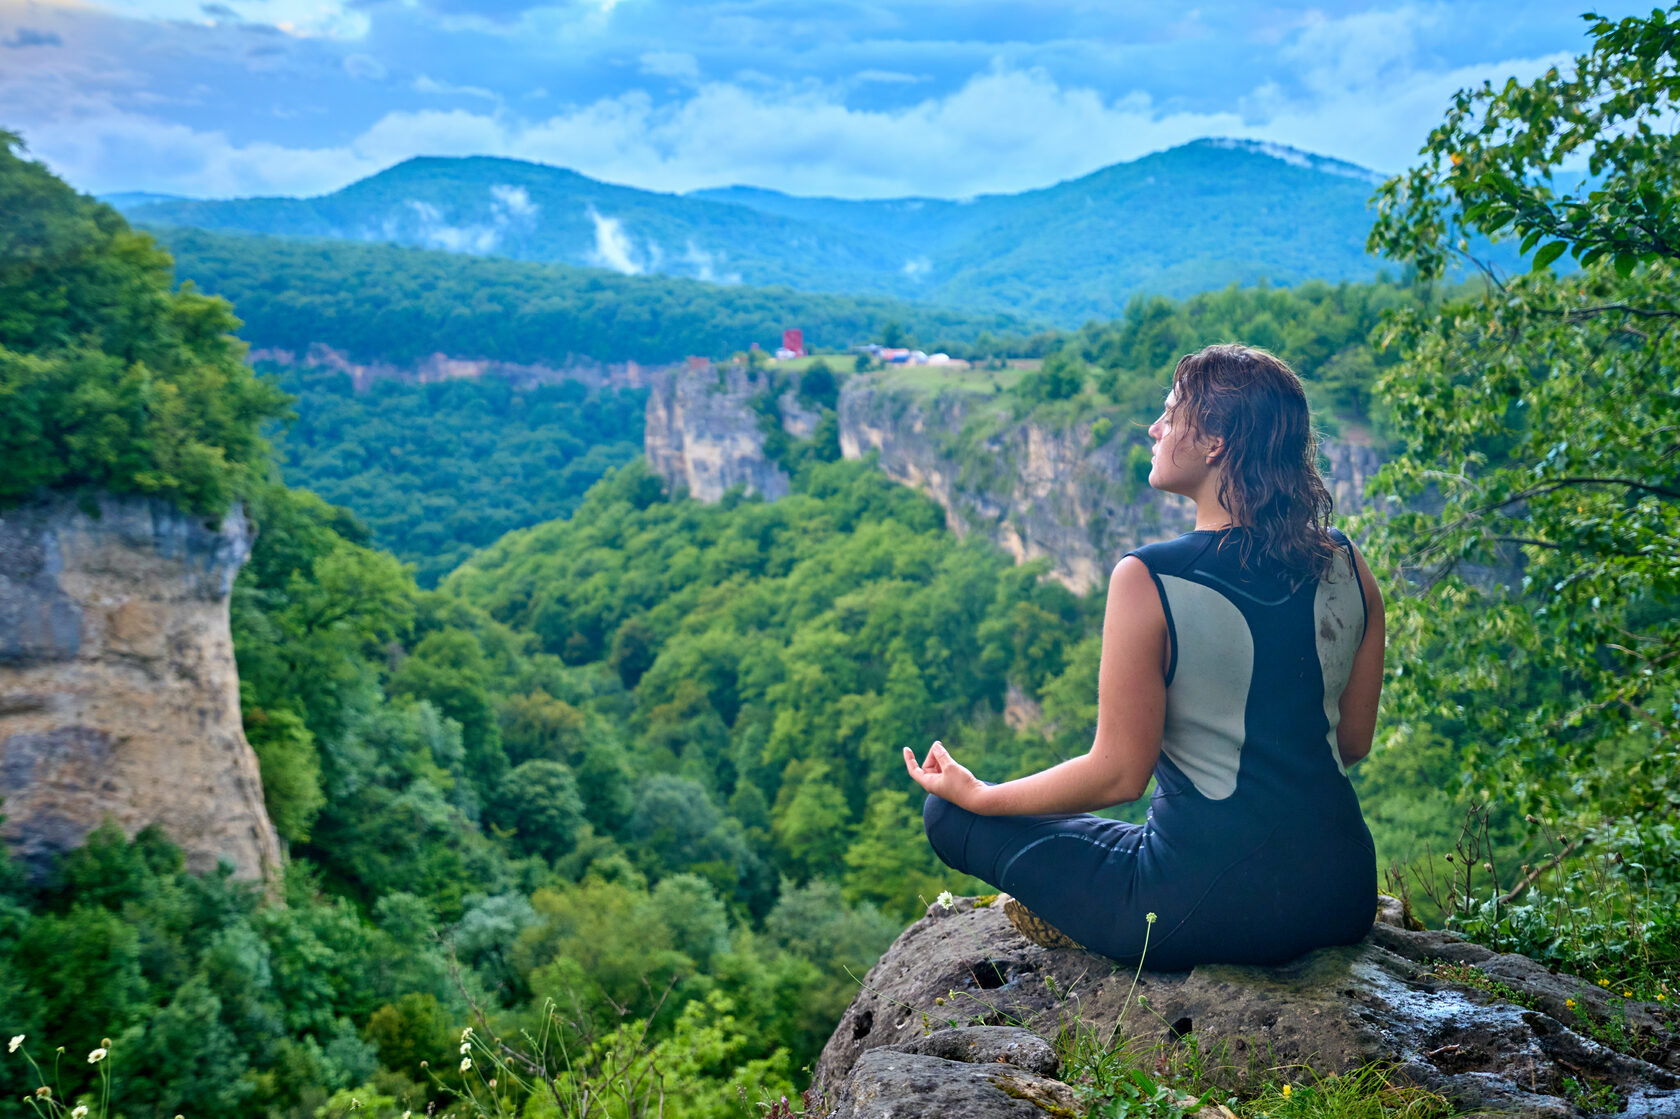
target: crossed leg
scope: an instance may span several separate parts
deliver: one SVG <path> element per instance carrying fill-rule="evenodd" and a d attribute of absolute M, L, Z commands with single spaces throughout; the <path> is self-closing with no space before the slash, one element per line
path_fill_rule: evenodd
<path fill-rule="evenodd" d="M 1017 898 L 1033 912 L 1079 943 L 1116 959 L 1135 955 L 1142 949 L 1144 922 L 1123 920 L 1136 903 L 1137 850 L 1144 832 L 1140 826 L 1086 814 L 1026 816 L 980 816 L 931 794 L 924 800 L 924 829 L 937 856 L 954 869 L 972 875 Z"/>

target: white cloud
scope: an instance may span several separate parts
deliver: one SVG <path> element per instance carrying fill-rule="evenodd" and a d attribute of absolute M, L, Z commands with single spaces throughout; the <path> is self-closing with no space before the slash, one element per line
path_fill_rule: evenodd
<path fill-rule="evenodd" d="M 650 75 L 677 79 L 687 82 L 695 82 L 699 80 L 700 70 L 698 62 L 694 55 L 686 52 L 660 50 L 643 53 L 640 57 L 640 68 L 642 73 Z"/>
<path fill-rule="evenodd" d="M 1227 111 L 1200 112 L 1163 108 L 1142 90 L 1111 97 L 1091 88 L 1061 84 L 1046 70 L 994 64 L 954 90 L 885 109 L 852 106 L 843 83 L 710 81 L 662 103 L 642 89 L 526 116 L 502 107 L 398 110 L 386 113 L 348 141 L 320 147 L 236 142 L 220 131 L 201 131 L 133 111 L 134 97 L 0 77 L 0 112 L 22 124 L 35 153 L 84 190 L 142 189 L 202 196 L 318 193 L 335 189 L 413 155 L 503 155 L 557 164 L 606 181 L 672 192 L 741 182 L 796 193 L 847 197 L 966 196 L 1035 188 L 1207 135 L 1282 143 L 1392 172 L 1406 165 L 1457 89 L 1513 74 L 1524 80 L 1567 58 L 1561 54 L 1434 70 L 1419 63 L 1412 28 L 1429 22 L 1437 8 L 1407 9 L 1307 23 L 1287 45 L 1307 93 L 1290 93 L 1266 79 Z M 646 268 L 647 246 L 639 263 L 616 219 L 600 218 L 597 253 L 608 266 Z M 662 57 L 658 66 L 682 71 L 683 63 Z M 1359 65 L 1359 51 L 1374 51 L 1370 66 Z"/>
<path fill-rule="evenodd" d="M 742 278 L 740 272 L 719 272 L 716 267 L 726 256 L 720 252 L 715 254 L 699 247 L 692 239 L 688 239 L 683 260 L 693 268 L 695 278 L 706 281 L 734 284 L 740 283 Z"/>
<path fill-rule="evenodd" d="M 343 68 L 353 79 L 378 81 L 387 77 L 387 67 L 377 59 L 364 53 L 352 53 L 343 59 Z"/>
<path fill-rule="evenodd" d="M 523 187 L 499 184 L 490 188 L 495 207 L 511 217 L 520 218 L 534 217 L 539 208 L 530 198 L 527 190 Z"/>
<path fill-rule="evenodd" d="M 497 102 L 501 101 L 501 96 L 492 90 L 477 86 L 452 84 L 440 81 L 423 74 L 413 80 L 412 87 L 416 92 L 439 95 L 471 96 Z"/>
<path fill-rule="evenodd" d="M 629 237 L 618 219 L 601 215 L 592 205 L 587 212 L 595 228 L 596 245 L 589 257 L 592 263 L 629 275 L 640 274 L 644 269 L 633 257 L 633 248 Z"/>

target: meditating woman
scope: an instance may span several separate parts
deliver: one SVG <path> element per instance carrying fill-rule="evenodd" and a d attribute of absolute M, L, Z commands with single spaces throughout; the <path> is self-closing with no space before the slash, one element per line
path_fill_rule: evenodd
<path fill-rule="evenodd" d="M 1179 360 L 1162 415 L 1147 429 L 1154 442 L 1149 485 L 1196 503 L 1194 531 L 1130 551 L 1112 571 L 1103 626 L 1096 729 L 1091 751 L 1033 775 L 999 784 L 981 782 L 936 741 L 921 764 L 905 749 L 906 768 L 927 793 L 923 819 L 933 849 L 944 862 L 1013 896 L 1005 911 L 1028 938 L 1052 947 L 1076 944 L 1116 959 L 1168 971 L 1214 962 L 1276 964 L 1318 947 L 1356 942 L 1369 931 L 1377 908 L 1373 845 L 1346 772 L 1371 749 L 1385 651 L 1383 601 L 1367 566 L 1348 538 L 1329 525 L 1332 501 L 1316 467 L 1317 446 L 1301 381 L 1285 363 L 1265 350 L 1218 344 Z M 1156 785 L 1145 825 L 1111 821 L 1088 812 L 1141 797 L 1153 772 Z"/>

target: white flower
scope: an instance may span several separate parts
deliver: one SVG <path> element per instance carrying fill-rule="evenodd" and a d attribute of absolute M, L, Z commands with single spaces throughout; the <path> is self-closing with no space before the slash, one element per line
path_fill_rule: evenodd
<path fill-rule="evenodd" d="M 88 1063 L 92 1064 L 96 1064 L 106 1058 L 108 1054 L 108 1049 L 102 1046 L 91 1051 L 88 1056 Z"/>
<path fill-rule="evenodd" d="M 25 1035 L 22 1034 L 13 1036 L 10 1040 L 8 1048 L 8 1053 L 14 1053 L 20 1046 L 25 1039 Z"/>
<path fill-rule="evenodd" d="M 360 1109 L 362 1105 L 360 1100 L 353 1096 L 350 1101 L 349 1108 L 351 1110 L 355 1110 Z"/>
<path fill-rule="evenodd" d="M 469 1054 L 471 1049 L 471 1042 L 464 1042 L 460 1045 L 459 1050 L 460 1054 L 465 1055 Z"/>
<path fill-rule="evenodd" d="M 472 1066 L 472 1062 L 470 1057 L 463 1057 L 460 1064 L 460 1072 L 464 1073 L 470 1070 Z"/>
<path fill-rule="evenodd" d="M 947 910 L 952 909 L 954 902 L 954 897 L 950 890 L 944 890 L 936 897 L 936 903 Z"/>
<path fill-rule="evenodd" d="M 1152 912 L 1146 913 L 1146 922 L 1151 925 L 1157 922 L 1157 915 Z"/>
<path fill-rule="evenodd" d="M 88 1107 L 85 1105 L 79 1105 L 70 1111 L 70 1119 L 85 1119 L 88 1113 Z"/>
<path fill-rule="evenodd" d="M 472 1036 L 473 1032 L 472 1028 L 469 1026 L 463 1029 L 461 1036 L 462 1043 L 468 1041 Z"/>

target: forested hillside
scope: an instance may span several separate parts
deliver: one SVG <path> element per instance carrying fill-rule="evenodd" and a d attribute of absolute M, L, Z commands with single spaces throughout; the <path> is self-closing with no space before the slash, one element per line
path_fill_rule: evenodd
<path fill-rule="evenodd" d="M 662 276 L 625 276 L 562 264 L 540 264 L 366 243 L 257 237 L 175 228 L 158 232 L 175 259 L 177 277 L 233 300 L 244 323 L 241 336 L 256 348 L 276 347 L 302 355 L 313 342 L 325 342 L 361 361 L 381 360 L 401 367 L 434 354 L 565 367 L 575 359 L 664 363 L 692 354 L 722 356 L 758 345 L 774 351 L 787 327 L 802 327 L 807 345 L 840 348 L 878 338 L 890 323 L 929 343 L 970 340 L 984 332 L 1016 336 L 1030 330 L 1023 320 L 1004 313 L 969 313 L 878 297 L 854 297 L 710 283 Z"/>
<path fill-rule="evenodd" d="M 274 433 L 277 460 L 287 482 L 354 510 L 375 543 L 415 566 L 418 583 L 428 588 L 470 554 L 514 529 L 569 515 L 592 484 L 611 469 L 626 464 L 641 453 L 645 390 L 591 389 L 575 381 L 517 387 L 497 376 L 422 384 L 379 378 L 359 394 L 346 374 L 317 367 L 260 364 L 293 399 L 294 421 Z"/>
<path fill-rule="evenodd" d="M 888 296 L 968 309 L 1001 312 L 1067 327 L 1116 315 L 1134 293 L 1182 296 L 1224 285 L 1374 278 L 1378 262 L 1366 253 L 1367 201 L 1379 177 L 1361 167 L 1287 148 L 1242 141 L 1201 140 L 1040 189 L 961 200 L 915 198 L 872 201 L 802 198 L 742 187 L 671 196 L 598 182 L 564 169 L 500 158 L 413 159 L 318 199 L 124 200 L 125 209 L 136 222 L 309 238 L 370 241 L 748 285 L 783 285 L 803 291 Z"/>
<path fill-rule="evenodd" d="M 621 1113 L 692 1116 L 750 1116 L 797 1087 L 873 959 L 939 889 L 972 890 L 933 861 L 898 750 L 940 738 L 984 779 L 1003 780 L 1089 748 L 1095 718 L 1103 592 L 1079 597 L 973 538 L 957 541 L 935 504 L 824 445 L 783 442 L 794 490 L 785 500 L 674 501 L 641 462 L 616 465 L 634 397 L 492 385 L 393 386 L 361 399 L 304 371 L 294 468 L 362 503 L 367 519 L 283 482 L 261 433 L 287 409 L 286 396 L 243 364 L 243 338 L 300 350 L 328 325 L 354 354 L 406 361 L 431 352 L 562 362 L 571 354 L 639 355 L 640 338 L 685 351 L 728 353 L 796 307 L 837 334 L 874 331 L 903 309 L 400 249 L 175 232 L 176 262 L 109 208 L 74 193 L 0 134 L 0 209 L 28 217 L 0 235 L 0 508 L 46 493 L 146 493 L 214 519 L 238 499 L 259 531 L 231 599 L 244 724 L 289 861 L 275 901 L 225 875 L 192 876 L 161 834 L 102 828 L 39 881 L 0 858 L 0 1003 L 15 1050 L 0 1065 L 0 1096 L 35 1093 L 31 1060 L 64 1045 L 53 1101 L 96 1100 L 111 1070 L 110 1116 L 258 1114 L 279 1119 L 395 1118 L 438 1110 L 548 1117 L 605 1088 L 627 1093 Z M 1120 318 L 1053 340 L 1045 363 L 1007 391 L 1008 412 L 1102 409 L 1112 428 L 1152 412 L 1174 354 L 1225 332 L 1274 346 L 1301 367 L 1331 422 L 1370 424 L 1392 458 L 1374 489 L 1393 505 L 1351 526 L 1389 600 L 1389 647 L 1376 749 L 1353 772 L 1390 885 L 1421 916 L 1672 1015 L 1680 990 L 1680 608 L 1680 492 L 1675 483 L 1680 141 L 1661 129 L 1679 95 L 1680 26 L 1663 14 L 1593 25 L 1594 45 L 1571 74 L 1461 94 L 1413 170 L 1383 186 L 1370 246 L 1416 277 L 1416 285 L 1312 285 L 1120 304 Z M 568 517 L 508 532 L 428 590 L 369 533 L 368 519 L 437 573 L 458 554 L 448 526 L 537 462 Z M 1526 242 L 1537 268 L 1456 289 L 1440 283 L 1479 236 Z M 1545 174 L 1592 141 L 1594 193 L 1560 198 Z M 1017 330 L 1013 320 L 928 312 L 915 331 Z M 1112 1113 L 1158 1088 L 1148 1070 L 1127 1070 Z M 533 1073 L 485 1039 L 543 1047 L 550 1063 Z M 1570 1097 L 1604 1111 L 1623 1102 L 1583 1080 Z M 435 460 L 435 474 L 378 466 L 412 454 Z M 1304 1089 L 1268 1113 L 1307 1114 Z M 1396 1114 L 1380 1081 L 1367 1114 Z M 495 517 L 546 513 L 536 497 Z"/>

